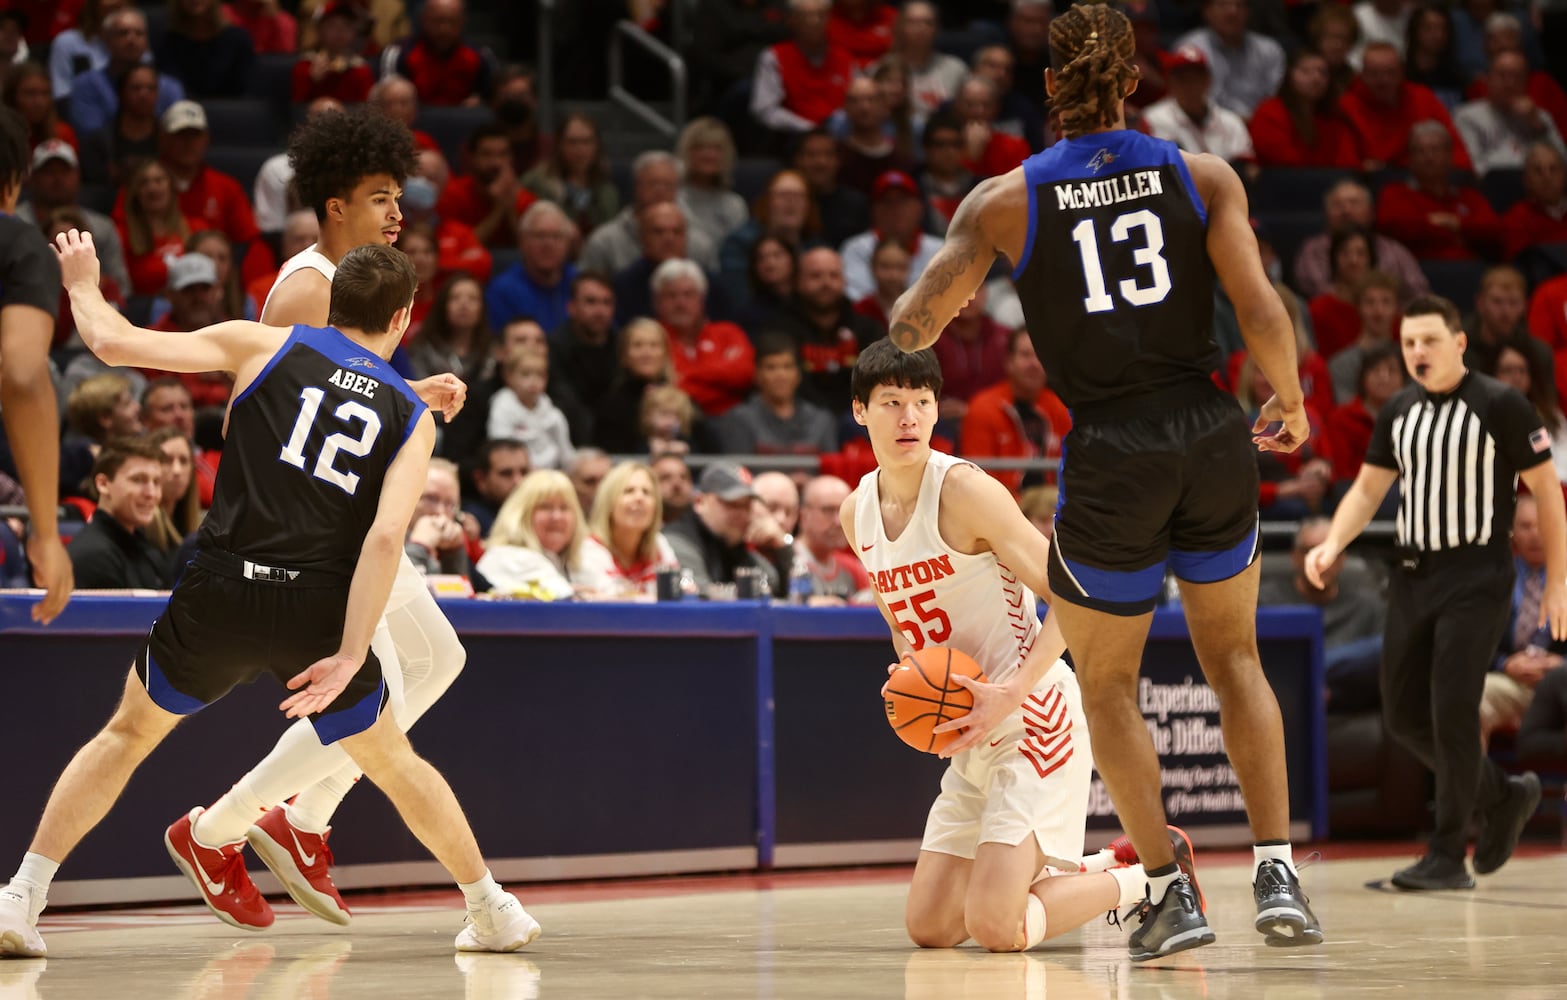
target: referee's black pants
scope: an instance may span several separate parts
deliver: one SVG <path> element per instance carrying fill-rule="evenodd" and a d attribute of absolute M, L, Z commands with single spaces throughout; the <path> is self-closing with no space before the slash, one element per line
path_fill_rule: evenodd
<path fill-rule="evenodd" d="M 1390 581 L 1381 680 L 1384 719 L 1390 734 L 1414 753 L 1436 776 L 1435 829 L 1429 852 L 1460 860 L 1466 855 L 1468 823 L 1476 811 L 1496 807 L 1505 796 L 1506 774 L 1481 751 L 1479 709 L 1484 683 L 1507 622 L 1514 579 L 1512 558 L 1506 549 L 1470 547 L 1449 552 L 1421 554 L 1419 568 L 1411 569 L 1396 564 Z"/>

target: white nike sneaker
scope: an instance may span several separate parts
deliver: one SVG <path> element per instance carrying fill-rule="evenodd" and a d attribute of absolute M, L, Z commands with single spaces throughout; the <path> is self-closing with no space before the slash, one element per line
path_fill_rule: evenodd
<path fill-rule="evenodd" d="M 467 912 L 468 923 L 456 938 L 456 949 L 461 952 L 513 952 L 529 944 L 541 934 L 541 925 L 521 907 L 521 903 L 510 893 L 503 892 L 478 909 L 470 908 Z"/>
<path fill-rule="evenodd" d="M 45 893 L 32 884 L 13 880 L 0 890 L 0 957 L 33 958 L 43 957 L 48 953 L 45 944 L 36 927 L 37 920 L 46 904 Z"/>

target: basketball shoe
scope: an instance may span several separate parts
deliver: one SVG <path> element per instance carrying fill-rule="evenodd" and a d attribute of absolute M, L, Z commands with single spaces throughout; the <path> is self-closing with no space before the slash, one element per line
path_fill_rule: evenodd
<path fill-rule="evenodd" d="M 1266 860 L 1258 866 L 1254 882 L 1254 896 L 1257 907 L 1257 916 L 1254 922 L 1255 929 L 1265 935 L 1265 943 L 1271 946 L 1286 947 L 1320 944 L 1323 940 L 1322 931 L 1295 874 L 1288 865 L 1276 860 Z"/>
<path fill-rule="evenodd" d="M 252 882 L 245 867 L 243 856 L 244 840 L 211 848 L 195 840 L 192 828 L 204 809 L 196 807 L 169 827 L 165 836 L 165 845 L 176 866 L 193 882 L 207 907 L 222 921 L 240 929 L 260 930 L 272 925 L 275 918 L 271 908 Z"/>
<path fill-rule="evenodd" d="M 289 822 L 284 807 L 278 806 L 270 810 L 248 831 L 247 840 L 258 856 L 279 879 L 295 902 L 316 916 L 337 925 L 349 925 L 352 913 L 342 899 L 330 875 L 333 857 L 327 842 L 330 832 L 316 834 L 298 829 Z"/>
<path fill-rule="evenodd" d="M 1197 894 L 1189 878 L 1184 873 L 1178 875 L 1173 883 L 1168 886 L 1162 900 L 1155 905 L 1147 896 L 1128 916 L 1141 924 L 1129 937 L 1129 958 L 1135 962 L 1142 962 L 1213 943 L 1217 937 L 1209 926 L 1200 907 Z"/>
<path fill-rule="evenodd" d="M 38 918 L 47 903 L 45 893 L 29 882 L 12 881 L 0 890 L 0 957 L 38 958 L 47 955 L 45 943 L 36 928 Z"/>
<path fill-rule="evenodd" d="M 1475 883 L 1462 858 L 1453 859 L 1436 853 L 1428 853 L 1415 863 L 1395 872 L 1391 878 L 1392 884 L 1401 890 L 1412 891 L 1468 890 L 1475 888 Z"/>
<path fill-rule="evenodd" d="M 536 939 L 542 933 L 539 923 L 525 911 L 514 895 L 503 891 L 478 908 L 470 907 L 467 912 L 467 924 L 456 938 L 456 949 L 460 952 L 510 952 L 518 950 Z"/>
<path fill-rule="evenodd" d="M 1200 888 L 1195 869 L 1194 850 L 1188 835 L 1180 828 L 1170 825 L 1166 827 L 1174 855 L 1174 859 L 1181 871 L 1191 883 L 1191 888 L 1196 894 L 1199 907 L 1202 912 L 1206 912 L 1205 896 Z M 1118 863 L 1128 866 L 1140 863 L 1138 855 L 1129 838 L 1124 835 L 1111 842 L 1109 847 Z"/>
<path fill-rule="evenodd" d="M 1534 815 L 1542 796 L 1541 781 L 1533 771 L 1508 778 L 1504 801 L 1484 815 L 1482 828 L 1476 840 L 1473 858 L 1474 873 L 1483 875 L 1495 872 L 1510 858 L 1529 819 Z"/>

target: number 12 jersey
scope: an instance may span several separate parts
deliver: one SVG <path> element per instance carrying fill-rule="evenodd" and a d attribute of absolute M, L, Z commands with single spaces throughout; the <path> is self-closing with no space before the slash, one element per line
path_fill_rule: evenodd
<path fill-rule="evenodd" d="M 1207 252 L 1207 214 L 1182 155 L 1173 143 L 1125 130 L 1089 134 L 1060 142 L 1023 162 L 1029 201 L 1029 228 L 1023 252 L 1013 274 L 1030 335 L 1054 391 L 1074 409 L 1209 378 L 1220 357 L 1212 334 L 1215 273 Z"/>
<path fill-rule="evenodd" d="M 199 548 L 224 550 L 267 565 L 324 572 L 351 578 L 365 537 L 375 517 L 386 472 L 426 408 L 391 365 L 335 329 L 298 325 L 254 380 L 231 404 L 228 434 L 215 484 L 213 505 L 200 530 Z"/>

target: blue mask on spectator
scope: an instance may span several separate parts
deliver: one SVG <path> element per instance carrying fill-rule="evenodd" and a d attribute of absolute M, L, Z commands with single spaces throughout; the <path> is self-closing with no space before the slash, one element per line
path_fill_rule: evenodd
<path fill-rule="evenodd" d="M 411 177 L 406 180 L 400 201 L 405 209 L 417 211 L 428 211 L 434 208 L 436 201 L 436 189 L 431 181 L 422 177 Z"/>

